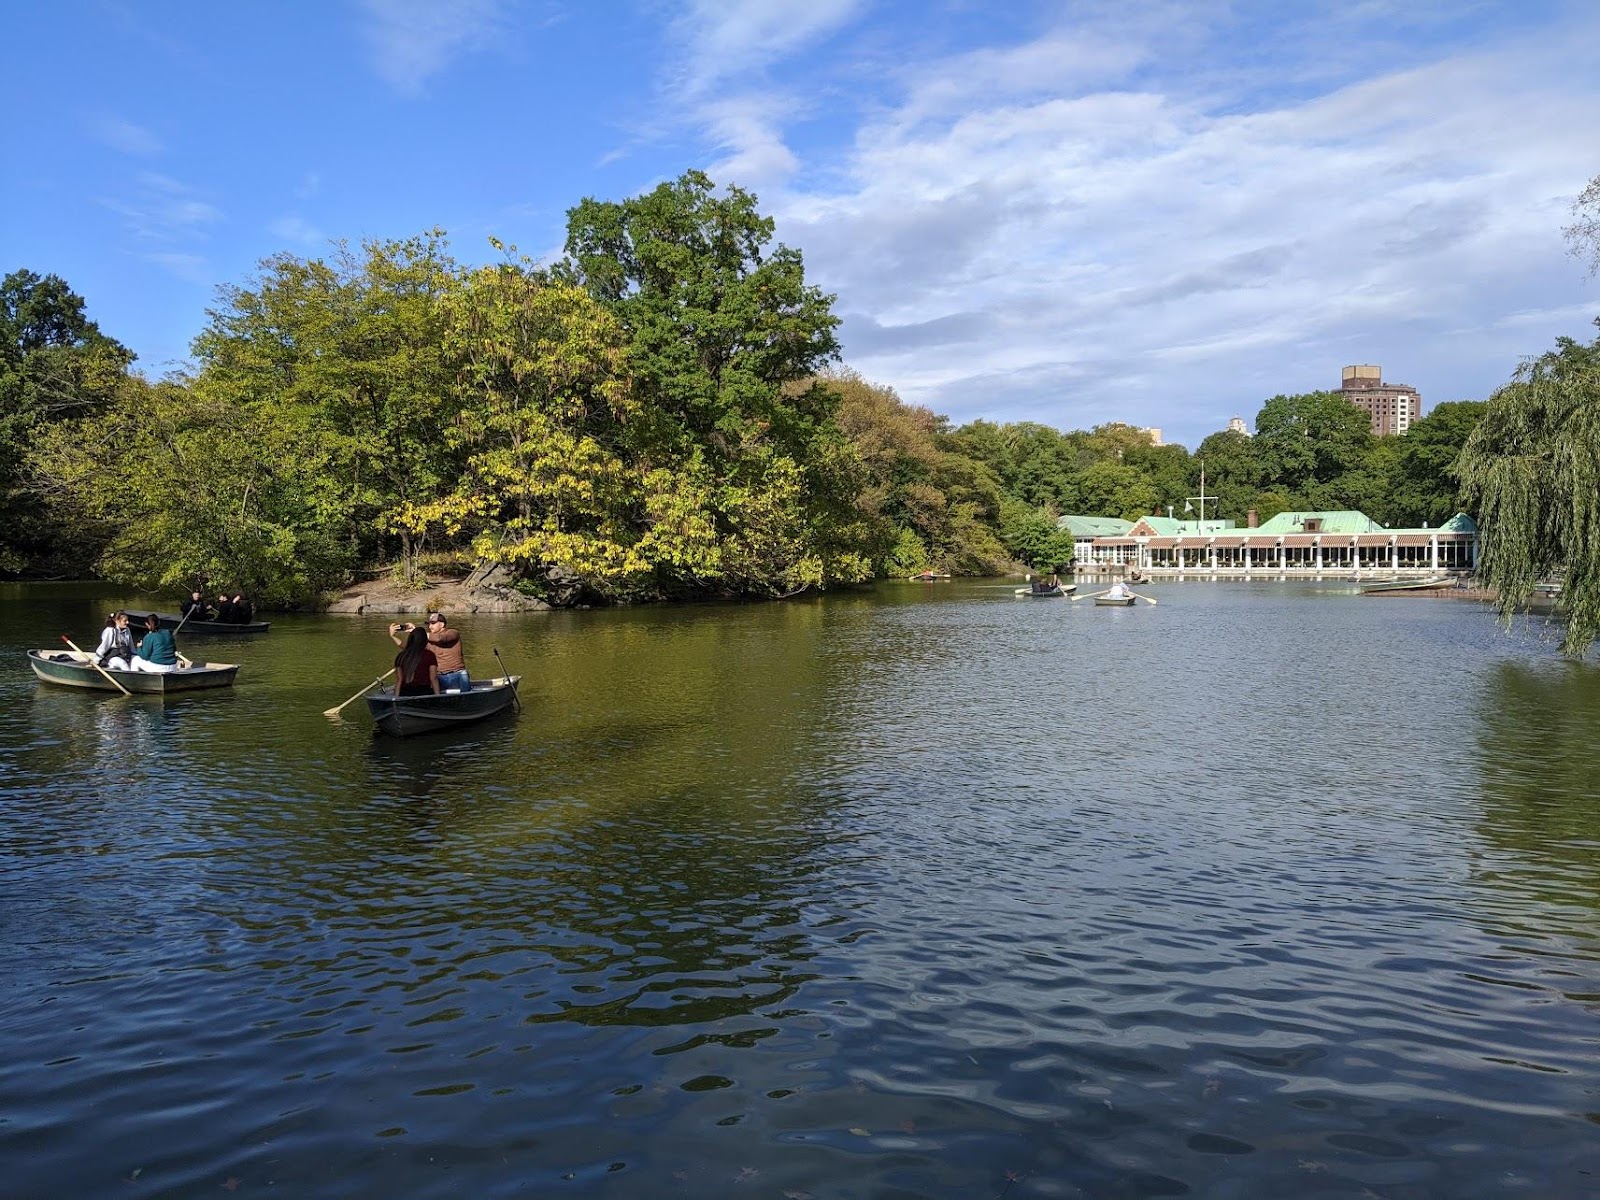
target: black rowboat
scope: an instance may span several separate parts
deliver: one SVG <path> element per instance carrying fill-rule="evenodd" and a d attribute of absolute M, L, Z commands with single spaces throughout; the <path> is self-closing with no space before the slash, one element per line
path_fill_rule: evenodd
<path fill-rule="evenodd" d="M 94 666 L 91 654 L 79 651 L 32 649 L 26 652 L 30 665 L 40 680 L 64 686 L 113 692 L 117 690 L 114 680 L 131 693 L 165 695 L 185 691 L 233 686 L 240 665 L 192 660 L 190 666 L 166 673 L 153 673 L 113 670 L 103 673 Z"/>
<path fill-rule="evenodd" d="M 270 622 L 257 622 L 239 623 L 208 621 L 193 619 L 186 621 L 178 614 L 157 612 L 158 627 L 176 630 L 181 626 L 182 634 L 219 635 L 264 634 L 269 630 Z M 133 626 L 142 627 L 146 618 L 150 615 L 148 610 L 126 610 Z"/>
<path fill-rule="evenodd" d="M 399 738 L 450 729 L 485 719 L 510 707 L 517 701 L 516 692 L 521 676 L 508 676 L 473 682 L 470 691 L 447 691 L 437 695 L 395 696 L 391 690 L 383 690 L 366 696 L 367 704 L 379 731 Z"/>

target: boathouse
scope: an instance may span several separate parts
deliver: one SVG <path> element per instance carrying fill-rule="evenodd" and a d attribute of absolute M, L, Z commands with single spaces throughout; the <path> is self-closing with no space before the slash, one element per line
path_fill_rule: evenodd
<path fill-rule="evenodd" d="M 1438 528 L 1387 529 L 1358 511 L 1281 512 L 1262 524 L 1240 528 L 1230 521 L 1180 521 L 1156 516 L 1141 518 L 1122 533 L 1094 537 L 1089 553 L 1075 560 L 1080 571 L 1132 569 L 1157 577 L 1204 576 L 1218 578 L 1316 578 L 1331 574 L 1414 576 L 1471 571 L 1476 565 L 1478 533 L 1472 518 L 1461 512 Z"/>

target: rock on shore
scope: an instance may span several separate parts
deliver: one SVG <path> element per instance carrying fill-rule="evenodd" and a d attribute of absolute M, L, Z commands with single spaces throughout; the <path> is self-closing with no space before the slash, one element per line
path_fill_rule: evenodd
<path fill-rule="evenodd" d="M 404 586 L 387 577 L 357 584 L 345 589 L 325 610 L 330 613 L 410 615 L 439 611 L 447 614 L 524 612 L 551 608 L 545 601 L 529 596 L 509 586 L 505 569 L 498 564 L 481 564 L 466 577 L 453 579 L 429 579 L 424 587 Z"/>

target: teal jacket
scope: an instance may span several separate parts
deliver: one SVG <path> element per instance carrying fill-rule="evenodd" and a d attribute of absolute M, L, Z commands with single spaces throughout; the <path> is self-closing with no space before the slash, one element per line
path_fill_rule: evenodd
<path fill-rule="evenodd" d="M 174 636 L 171 630 L 159 629 L 146 633 L 136 651 L 138 657 L 159 665 L 176 665 L 178 661 Z"/>

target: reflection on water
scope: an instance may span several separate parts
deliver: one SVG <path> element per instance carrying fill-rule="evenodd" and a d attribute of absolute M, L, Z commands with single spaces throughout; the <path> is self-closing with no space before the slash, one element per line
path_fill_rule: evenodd
<path fill-rule="evenodd" d="M 359 700 L 334 722 L 320 715 L 388 666 L 383 619 L 285 617 L 268 637 L 206 646 L 244 667 L 230 692 L 133 701 L 44 687 L 18 669 L 0 681 L 0 1140 L 10 1194 L 168 1196 L 232 1191 L 302 1195 L 1229 1196 L 1585 1196 L 1600 1167 L 1592 1125 L 1600 841 L 1594 834 L 1596 672 L 1562 665 L 1470 604 L 1363 600 L 1347 588 L 1187 585 L 1158 588 L 1159 608 L 1018 603 L 1006 587 L 953 583 L 774 605 L 462 619 L 473 668 L 522 672 L 524 710 L 446 737 L 376 739 Z M 0 589 L 12 654 L 89 623 L 106 598 Z"/>

